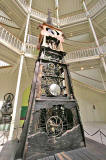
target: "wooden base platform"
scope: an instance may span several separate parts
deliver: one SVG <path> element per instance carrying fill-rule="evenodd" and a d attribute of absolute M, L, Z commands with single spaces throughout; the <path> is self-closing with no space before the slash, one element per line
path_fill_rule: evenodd
<path fill-rule="evenodd" d="M 71 151 L 58 153 L 53 156 L 48 157 L 41 159 L 38 160 L 106 160 L 106 146 L 102 144 L 96 142 L 90 139 L 86 138 L 86 144 L 87 144 L 86 148 L 83 148 Z"/>

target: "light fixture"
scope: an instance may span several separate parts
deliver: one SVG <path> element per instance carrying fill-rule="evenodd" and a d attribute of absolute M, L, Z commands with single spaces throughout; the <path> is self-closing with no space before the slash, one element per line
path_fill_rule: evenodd
<path fill-rule="evenodd" d="M 79 68 L 82 70 L 84 70 L 84 67 Z"/>
<path fill-rule="evenodd" d="M 95 67 L 92 66 L 89 68 L 93 69 Z"/>
<path fill-rule="evenodd" d="M 70 33 L 70 37 L 71 36 L 74 34 Z"/>

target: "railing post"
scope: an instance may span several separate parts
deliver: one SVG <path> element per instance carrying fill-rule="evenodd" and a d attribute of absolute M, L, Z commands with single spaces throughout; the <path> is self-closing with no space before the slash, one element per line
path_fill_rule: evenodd
<path fill-rule="evenodd" d="M 101 48 L 100 47 L 99 42 L 97 38 L 96 33 L 93 26 L 90 16 L 90 15 L 87 9 L 85 2 L 85 0 L 81 0 L 83 1 L 83 4 L 86 14 L 87 17 L 92 31 L 96 44 L 99 50 L 99 55 L 104 68 L 105 73 L 106 71 L 106 65 L 105 60 L 103 56 L 103 52 Z"/>
<path fill-rule="evenodd" d="M 3 39 L 5 40 L 7 32 L 8 31 L 4 30 L 5 32 Z"/>
<path fill-rule="evenodd" d="M 26 45 L 26 43 L 28 31 L 29 22 L 30 18 L 31 10 L 32 0 L 30 0 L 29 11 L 28 12 L 26 24 L 25 33 L 24 38 L 24 42 L 22 48 L 22 52 L 23 52 L 20 57 L 20 64 L 19 68 L 18 77 L 17 83 L 15 96 L 14 103 L 13 111 L 11 124 L 10 129 L 9 136 L 9 140 L 12 140 L 13 138 L 15 124 L 16 118 L 17 109 L 18 103 L 19 92 L 21 80 L 23 65 L 24 61 L 24 57 Z"/>
<path fill-rule="evenodd" d="M 2 35 L 4 31 L 4 28 L 1 27 L 2 29 L 0 34 L 2 39 Z"/>

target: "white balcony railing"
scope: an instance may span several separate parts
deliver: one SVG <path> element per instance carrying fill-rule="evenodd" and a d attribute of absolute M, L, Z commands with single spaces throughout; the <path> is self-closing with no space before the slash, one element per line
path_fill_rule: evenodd
<path fill-rule="evenodd" d="M 105 9 L 106 4 L 106 0 L 99 0 L 95 5 L 95 6 L 90 9 L 89 12 L 89 13 L 91 17 L 95 16 L 98 12 L 103 10 L 104 7 Z"/>
<path fill-rule="evenodd" d="M 0 43 L 2 43 L 7 46 L 8 46 L 13 50 L 16 52 L 21 53 L 22 51 L 22 49 L 23 43 L 13 35 L 1 26 L 0 27 Z M 33 55 L 37 52 L 35 52 L 36 50 L 36 45 L 26 44 L 26 53 Z"/>
<path fill-rule="evenodd" d="M 93 48 L 84 49 L 71 52 L 67 54 L 66 58 L 65 58 L 67 62 L 76 60 L 80 60 L 79 61 L 84 58 L 84 59 L 90 57 L 88 58 L 92 57 L 90 58 L 98 56 L 99 58 L 99 54 L 100 52 L 98 48 L 99 47 L 91 47 Z M 100 46 L 102 50 L 104 55 L 106 55 L 106 44 L 105 44 L 101 46 Z"/>
<path fill-rule="evenodd" d="M 0 39 L 6 43 L 13 47 L 19 51 L 21 51 L 22 43 L 22 42 L 9 32 L 1 26 L 0 27 Z"/>
<path fill-rule="evenodd" d="M 79 14 L 71 16 L 65 18 L 61 18 L 60 21 L 60 25 L 61 27 L 67 25 L 81 22 L 87 20 L 85 13 L 80 13 L 82 14 Z M 97 14 L 101 11 L 106 7 L 106 0 L 99 0 L 96 4 L 96 5 L 92 7 L 89 11 L 91 17 L 95 16 Z M 32 9 L 31 14 L 31 16 L 38 20 L 40 20 L 46 22 L 47 16 L 47 15 L 36 10 Z M 25 0 L 16 0 L 25 11 L 26 12 L 28 12 L 28 6 Z M 53 24 L 56 25 L 57 21 L 56 18 L 52 17 Z"/>
<path fill-rule="evenodd" d="M 60 25 L 61 27 L 67 25 L 76 23 L 81 22 L 87 20 L 87 18 L 85 14 L 86 13 L 81 13 L 83 14 L 80 14 L 68 17 L 60 19 Z"/>
<path fill-rule="evenodd" d="M 1 26 L 0 27 L 0 43 L 2 43 L 8 47 L 8 46 L 12 48 L 11 49 L 15 51 L 16 52 L 21 53 L 22 51 L 22 49 L 23 43 L 13 35 Z M 68 53 L 65 59 L 66 59 L 66 62 L 80 60 L 84 58 L 88 58 L 97 57 L 95 56 L 99 57 L 99 49 L 96 47 L 91 47 L 93 48 L 84 49 L 75 51 Z M 36 36 L 35 41 L 35 43 L 33 44 L 27 43 L 26 46 L 26 54 L 30 54 L 32 58 L 33 57 L 36 57 L 38 54 L 36 49 L 37 41 L 38 43 L 38 39 Z M 101 48 L 105 56 L 106 56 L 106 44 L 105 42 L 102 46 L 101 44 Z M 34 37 L 34 36 L 29 35 L 29 42 L 33 41 Z"/>
<path fill-rule="evenodd" d="M 105 55 L 106 53 L 106 44 L 105 42 L 102 46 L 102 50 Z"/>
<path fill-rule="evenodd" d="M 67 18 L 60 19 L 60 25 L 62 26 L 70 24 L 76 23 L 87 20 L 85 13 L 83 13 L 69 17 L 65 17 Z M 106 7 L 106 0 L 99 0 L 96 4 L 96 5 L 92 7 L 89 11 L 91 17 L 95 16 L 97 14 L 101 11 L 104 10 L 102 9 Z"/>
<path fill-rule="evenodd" d="M 7 17 L 0 16 L 0 23 L 2 23 L 12 27 L 18 28 L 18 27 L 12 20 L 5 18 Z"/>
<path fill-rule="evenodd" d="M 28 34 L 27 41 L 27 43 L 31 44 L 35 46 L 37 43 L 38 45 L 38 37 Z"/>
<path fill-rule="evenodd" d="M 30 55 L 36 56 L 36 50 L 37 52 L 36 47 L 36 45 L 26 44 L 26 53 L 28 54 L 32 54 Z"/>
<path fill-rule="evenodd" d="M 32 17 L 39 19 L 37 20 L 46 21 L 47 19 L 47 15 L 44 14 L 36 10 L 32 9 L 31 12 L 31 16 L 34 16 Z"/>
<path fill-rule="evenodd" d="M 26 0 L 17 0 L 15 1 L 19 3 L 18 4 L 22 7 L 22 10 L 23 8 L 25 12 L 28 13 L 28 8 L 29 8 L 26 2 Z"/>

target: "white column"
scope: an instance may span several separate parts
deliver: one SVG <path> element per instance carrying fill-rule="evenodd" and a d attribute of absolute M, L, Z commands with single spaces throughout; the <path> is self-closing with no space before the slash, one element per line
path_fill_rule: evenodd
<path fill-rule="evenodd" d="M 11 140 L 13 136 L 14 129 L 16 117 L 17 109 L 18 99 L 20 86 L 21 78 L 23 63 L 24 59 L 24 55 L 21 55 L 20 62 L 19 70 L 17 83 L 15 96 L 14 103 L 13 111 L 11 124 L 10 129 L 9 136 L 9 140 Z"/>
<path fill-rule="evenodd" d="M 56 11 L 57 21 L 57 25 L 59 29 L 60 26 L 59 13 L 59 4 L 58 0 L 55 0 L 55 5 Z"/>
<path fill-rule="evenodd" d="M 30 0 L 30 2 L 27 18 L 26 25 L 24 38 L 24 42 L 22 48 L 22 53 L 20 57 L 20 64 L 19 68 L 18 77 L 17 83 L 15 96 L 13 110 L 12 119 L 10 128 L 9 137 L 8 139 L 11 140 L 13 139 L 14 128 L 15 126 L 16 117 L 18 102 L 19 94 L 21 79 L 23 66 L 24 60 L 24 56 L 26 49 L 26 43 L 28 31 L 29 22 L 30 18 L 31 10 L 32 0 Z"/>
<path fill-rule="evenodd" d="M 104 68 L 105 73 L 106 71 L 106 64 L 103 56 L 103 52 L 101 48 L 100 47 L 96 34 L 96 33 L 93 26 L 90 16 L 85 3 L 85 0 L 83 0 L 83 5 L 86 12 L 86 15 L 88 19 L 92 32 L 97 46 L 99 49 L 99 55 Z"/>

